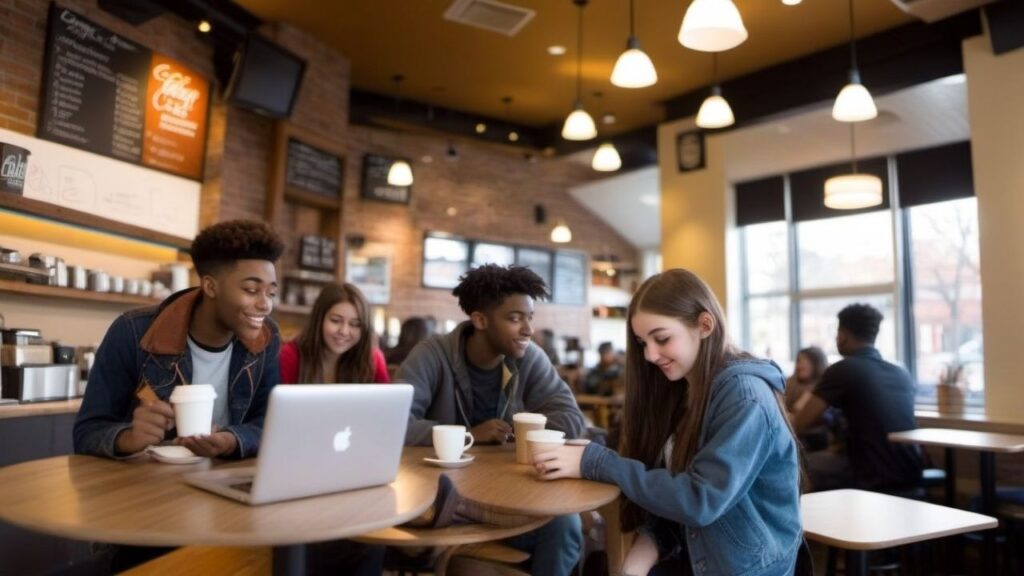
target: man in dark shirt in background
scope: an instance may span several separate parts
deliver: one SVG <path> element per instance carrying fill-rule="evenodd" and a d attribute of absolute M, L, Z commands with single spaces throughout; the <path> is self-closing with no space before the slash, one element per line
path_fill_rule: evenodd
<path fill-rule="evenodd" d="M 867 304 L 853 304 L 840 311 L 836 341 L 838 350 L 844 359 L 828 368 L 807 403 L 794 419 L 794 427 L 798 433 L 816 424 L 829 406 L 840 408 L 848 423 L 846 454 L 824 451 L 807 454 L 807 471 L 814 491 L 853 487 L 886 492 L 899 491 L 914 486 L 921 478 L 923 464 L 918 446 L 888 442 L 887 434 L 916 428 L 914 413 L 915 384 L 905 369 L 882 359 L 874 344 L 883 317 L 879 311 Z"/>

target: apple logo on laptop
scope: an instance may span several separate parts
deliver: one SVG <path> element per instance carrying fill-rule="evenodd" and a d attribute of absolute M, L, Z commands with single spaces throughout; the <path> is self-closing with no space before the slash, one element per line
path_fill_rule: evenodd
<path fill-rule="evenodd" d="M 345 452 L 350 446 L 351 429 L 348 425 L 345 429 L 336 433 L 333 440 L 333 447 L 336 452 Z"/>

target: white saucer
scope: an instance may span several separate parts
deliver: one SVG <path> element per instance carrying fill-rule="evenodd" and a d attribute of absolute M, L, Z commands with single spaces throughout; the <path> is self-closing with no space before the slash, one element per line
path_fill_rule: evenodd
<path fill-rule="evenodd" d="M 150 446 L 146 448 L 145 452 L 149 454 L 157 461 L 170 464 L 190 464 L 200 462 L 206 459 L 193 453 L 187 448 L 183 446 L 173 445 L 165 445 L 161 446 Z"/>
<path fill-rule="evenodd" d="M 469 454 L 465 454 L 462 459 L 453 461 L 436 459 L 434 458 L 424 457 L 423 460 L 429 464 L 445 468 L 460 468 L 468 465 L 475 460 L 475 456 Z"/>

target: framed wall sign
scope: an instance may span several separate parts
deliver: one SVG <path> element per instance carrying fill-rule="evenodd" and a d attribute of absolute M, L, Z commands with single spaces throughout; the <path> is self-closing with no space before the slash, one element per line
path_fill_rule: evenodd
<path fill-rule="evenodd" d="M 285 186 L 297 189 L 337 201 L 342 196 L 343 182 L 343 159 L 340 154 L 314 146 L 291 134 L 287 138 L 285 166 Z"/>
<path fill-rule="evenodd" d="M 554 255 L 554 281 L 552 301 L 558 304 L 581 305 L 586 304 L 586 292 L 589 273 L 586 255 L 580 252 L 558 251 Z"/>
<path fill-rule="evenodd" d="M 677 137 L 677 159 L 679 172 L 688 172 L 703 169 L 705 166 L 705 140 L 703 131 L 681 132 Z"/>
<path fill-rule="evenodd" d="M 399 158 L 392 158 L 371 154 L 366 154 L 363 159 L 361 198 L 393 203 L 408 204 L 411 196 L 411 186 L 395 186 L 388 183 L 387 178 L 391 165 Z"/>

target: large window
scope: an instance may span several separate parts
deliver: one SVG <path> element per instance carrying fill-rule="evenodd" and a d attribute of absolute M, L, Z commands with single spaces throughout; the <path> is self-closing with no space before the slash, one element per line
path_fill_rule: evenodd
<path fill-rule="evenodd" d="M 838 311 L 851 303 L 868 303 L 885 316 L 875 345 L 885 359 L 909 368 L 918 381 L 918 404 L 935 405 L 935 386 L 951 367 L 962 367 L 960 373 L 968 388 L 967 404 L 981 406 L 984 388 L 977 208 L 976 199 L 967 192 L 918 185 L 914 188 L 900 180 L 900 186 L 906 186 L 907 194 L 902 208 L 896 201 L 884 209 L 850 215 L 820 213 L 796 218 L 775 213 L 774 221 L 757 221 L 757 211 L 764 207 L 755 205 L 751 224 L 741 226 L 742 268 L 744 306 L 743 347 L 755 355 L 772 359 L 790 373 L 797 350 L 811 345 L 823 348 L 831 363 L 841 359 L 835 345 Z M 801 199 L 786 177 L 784 194 L 787 202 Z M 898 169 L 900 157 L 888 161 Z"/>

